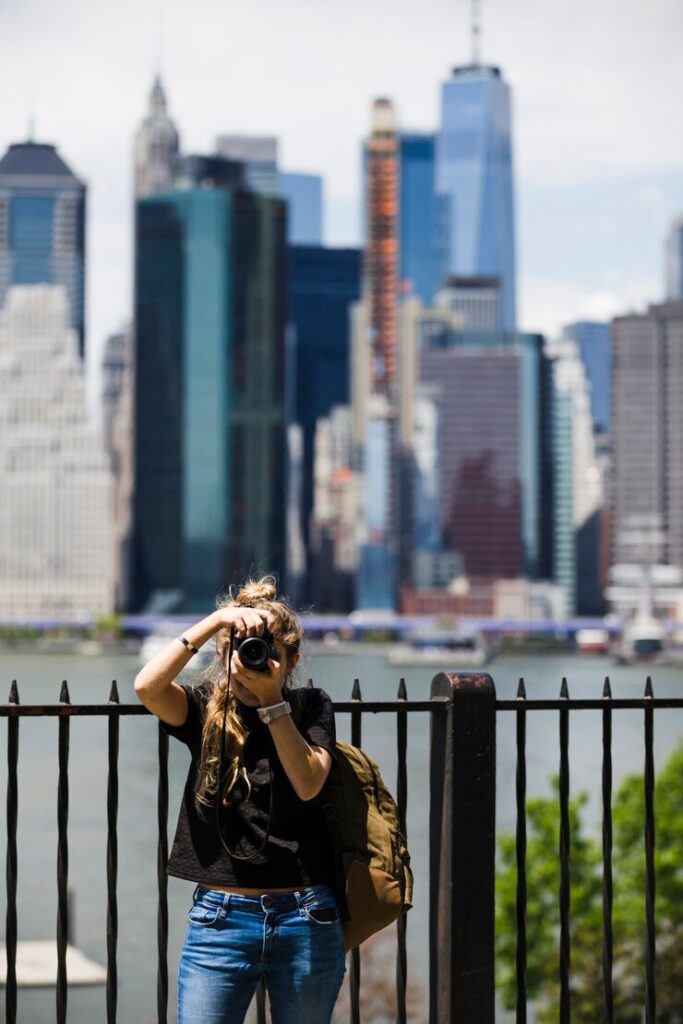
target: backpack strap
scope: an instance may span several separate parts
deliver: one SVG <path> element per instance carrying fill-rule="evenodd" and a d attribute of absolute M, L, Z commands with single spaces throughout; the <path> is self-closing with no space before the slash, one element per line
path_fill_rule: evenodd
<path fill-rule="evenodd" d="M 346 895 L 346 874 L 343 857 L 343 846 L 335 820 L 333 808 L 325 793 L 325 786 L 314 799 L 324 818 L 331 838 L 334 855 L 334 892 L 340 909 L 340 913 L 343 920 L 350 920 Z M 303 692 L 299 687 L 291 690 L 287 696 L 292 712 L 292 718 L 298 729 L 302 717 L 303 705 Z M 334 761 L 331 772 L 335 767 Z"/>

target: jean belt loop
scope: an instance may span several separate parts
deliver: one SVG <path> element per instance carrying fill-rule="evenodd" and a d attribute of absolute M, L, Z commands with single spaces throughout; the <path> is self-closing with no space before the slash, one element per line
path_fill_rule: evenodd
<path fill-rule="evenodd" d="M 303 897 L 301 891 L 297 890 L 293 894 L 296 900 L 297 906 L 300 911 L 303 905 Z"/>
<path fill-rule="evenodd" d="M 197 902 L 199 889 L 200 889 L 200 885 L 201 884 L 197 883 L 192 896 L 193 903 Z"/>
<path fill-rule="evenodd" d="M 231 893 L 223 893 L 223 908 L 227 915 L 231 898 Z"/>

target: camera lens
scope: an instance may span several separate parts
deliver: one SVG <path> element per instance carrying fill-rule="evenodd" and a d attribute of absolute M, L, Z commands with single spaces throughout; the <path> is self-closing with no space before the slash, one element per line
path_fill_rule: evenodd
<path fill-rule="evenodd" d="M 269 655 L 269 645 L 260 637 L 253 637 L 244 640 L 239 646 L 238 650 L 239 658 L 245 666 L 253 669 L 260 668 L 267 663 Z"/>

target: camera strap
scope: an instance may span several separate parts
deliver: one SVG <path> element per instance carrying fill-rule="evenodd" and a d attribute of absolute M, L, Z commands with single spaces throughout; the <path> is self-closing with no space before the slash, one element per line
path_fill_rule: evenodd
<path fill-rule="evenodd" d="M 224 838 L 221 826 L 220 815 L 223 771 L 225 756 L 225 747 L 226 727 L 231 676 L 231 665 L 234 646 L 234 635 L 235 627 L 232 626 L 230 633 L 227 688 L 221 735 L 220 758 L 216 794 L 216 826 L 219 838 L 223 847 L 230 857 L 242 861 L 251 861 L 260 855 L 269 841 L 273 810 L 273 782 L 272 769 L 269 762 L 269 804 L 268 817 L 265 834 L 262 843 L 248 855 L 244 855 L 230 849 Z M 243 749 L 241 755 L 241 767 L 243 767 Z"/>

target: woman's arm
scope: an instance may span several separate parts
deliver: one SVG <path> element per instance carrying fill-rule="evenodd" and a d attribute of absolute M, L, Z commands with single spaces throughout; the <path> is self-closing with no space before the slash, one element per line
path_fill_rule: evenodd
<path fill-rule="evenodd" d="M 323 748 L 310 745 L 299 731 L 289 715 L 283 715 L 268 723 L 279 758 L 293 788 L 300 799 L 306 801 L 313 799 L 320 792 L 332 765 L 332 755 Z M 285 680 L 285 663 L 268 659 L 269 673 L 247 669 L 241 661 L 238 654 L 234 651 L 232 665 L 232 678 L 257 698 L 262 707 L 280 703 L 283 698 L 282 688 Z"/>
<path fill-rule="evenodd" d="M 173 638 L 170 642 L 153 656 L 136 675 L 134 684 L 136 694 L 144 706 L 163 721 L 174 726 L 180 726 L 185 723 L 188 711 L 186 693 L 174 680 L 192 656 L 192 652 L 177 638 Z M 234 626 L 237 638 L 262 633 L 267 613 L 261 610 L 239 607 L 230 607 L 217 610 L 199 622 L 186 629 L 184 635 L 197 649 L 223 628 Z"/>
<path fill-rule="evenodd" d="M 332 765 L 332 756 L 328 751 L 320 747 L 309 745 L 297 728 L 290 715 L 283 715 L 268 724 L 279 758 L 298 797 L 305 801 L 313 799 L 320 791 L 326 780 Z"/>

